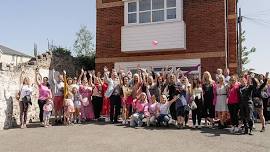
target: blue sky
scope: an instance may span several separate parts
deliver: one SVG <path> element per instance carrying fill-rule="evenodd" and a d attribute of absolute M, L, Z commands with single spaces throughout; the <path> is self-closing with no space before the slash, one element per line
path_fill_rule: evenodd
<path fill-rule="evenodd" d="M 81 25 L 86 25 L 91 32 L 95 34 L 96 21 L 95 12 L 96 12 L 95 5 L 95 0 L 48 0 L 44 1 L 38 0 L 0 0 L 0 44 L 5 45 L 16 50 L 22 51 L 32 56 L 33 44 L 37 43 L 39 52 L 41 52 L 47 48 L 47 40 L 53 41 L 57 45 L 71 49 L 76 38 L 75 33 L 79 30 Z M 259 2 L 255 0 L 240 0 L 239 6 L 242 7 L 243 16 L 249 17 L 243 19 L 243 28 L 246 32 L 246 37 L 247 39 L 245 44 L 249 49 L 253 46 L 257 48 L 257 52 L 250 56 L 251 61 L 247 67 L 251 68 L 255 68 L 257 72 L 263 73 L 270 70 L 269 65 L 270 65 L 269 56 L 270 58 L 270 53 L 268 45 L 269 41 L 268 37 L 270 34 L 270 0 L 260 0 Z"/>

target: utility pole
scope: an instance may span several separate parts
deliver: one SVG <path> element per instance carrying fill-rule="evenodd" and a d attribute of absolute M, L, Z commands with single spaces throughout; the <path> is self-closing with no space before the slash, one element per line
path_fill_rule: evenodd
<path fill-rule="evenodd" d="M 243 16 L 241 14 L 241 8 L 239 8 L 238 25 L 239 23 L 239 31 L 238 44 L 239 42 L 238 46 L 239 44 L 238 49 L 238 74 L 241 75 L 242 73 L 242 67 L 243 69 L 242 64 L 242 22 Z"/>
<path fill-rule="evenodd" d="M 37 57 L 37 45 L 38 44 L 34 43 L 34 56 Z"/>

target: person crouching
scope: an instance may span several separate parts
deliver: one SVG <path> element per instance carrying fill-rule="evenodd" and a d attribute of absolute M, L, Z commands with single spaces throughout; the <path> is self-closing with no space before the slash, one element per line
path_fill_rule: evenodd
<path fill-rule="evenodd" d="M 135 111 L 136 111 L 131 117 L 130 126 L 132 127 L 136 127 L 136 124 L 139 128 L 140 127 L 143 125 L 143 120 L 148 113 L 148 106 L 147 97 L 145 93 L 142 93 L 139 98 L 139 99 L 133 101 L 133 106 Z"/>

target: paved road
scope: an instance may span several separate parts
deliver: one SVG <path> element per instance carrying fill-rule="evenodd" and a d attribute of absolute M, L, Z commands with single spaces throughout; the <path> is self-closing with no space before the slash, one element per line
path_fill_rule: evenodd
<path fill-rule="evenodd" d="M 141 128 L 137 129 L 121 126 L 100 123 L 98 124 L 77 125 L 71 126 L 56 126 L 48 128 L 42 128 L 35 124 L 26 129 L 13 129 L 0 131 L 0 152 L 82 152 L 182 152 L 234 152 L 270 152 L 270 125 L 268 125 L 266 133 L 254 132 L 254 136 L 244 135 L 231 135 L 228 130 L 223 131 L 204 128 L 201 130 L 189 130 L 191 129 L 178 130 L 173 127 L 167 128 Z"/>

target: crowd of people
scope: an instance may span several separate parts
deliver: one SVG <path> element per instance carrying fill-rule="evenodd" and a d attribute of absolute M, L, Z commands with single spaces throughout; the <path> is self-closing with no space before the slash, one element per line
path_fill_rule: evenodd
<path fill-rule="evenodd" d="M 217 127 L 218 129 L 231 128 L 232 133 L 237 133 L 252 134 L 253 125 L 259 117 L 261 125 L 261 132 L 265 131 L 266 120 L 270 119 L 267 109 L 270 104 L 270 81 L 268 78 L 269 73 L 257 77 L 252 73 L 246 73 L 241 76 L 231 75 L 229 69 L 217 69 L 214 80 L 212 78 L 210 73 L 206 71 L 202 75 L 202 79 L 198 76 L 188 76 L 179 69 L 173 69 L 165 68 L 160 72 L 154 72 L 152 69 L 148 70 L 142 68 L 138 65 L 136 74 L 122 70 L 117 71 L 113 68 L 110 72 L 105 66 L 103 72 L 87 71 L 81 70 L 81 74 L 77 77 L 72 78 L 67 76 L 65 71 L 56 78 L 53 78 L 53 85 L 50 85 L 47 77 L 42 78 L 38 71 L 36 73 L 36 84 L 38 85 L 39 93 L 38 103 L 40 111 L 39 117 L 42 126 L 47 127 L 52 123 L 56 125 L 61 124 L 68 125 L 78 123 L 83 123 L 89 121 L 100 121 L 104 119 L 109 121 L 114 124 L 120 123 L 131 127 L 154 126 L 158 127 L 163 126 L 175 125 L 178 129 L 189 127 L 189 119 L 191 114 L 192 122 L 191 129 L 200 129 L 204 118 L 204 127 Z M 32 104 L 31 97 L 33 91 L 33 87 L 30 83 L 30 78 L 25 78 L 17 98 L 20 106 L 20 116 L 21 128 L 26 128 L 28 107 Z M 54 122 L 49 122 L 52 114 L 54 115 Z M 50 88 L 54 85 L 54 89 Z M 53 76 L 55 72 L 53 69 Z"/>

